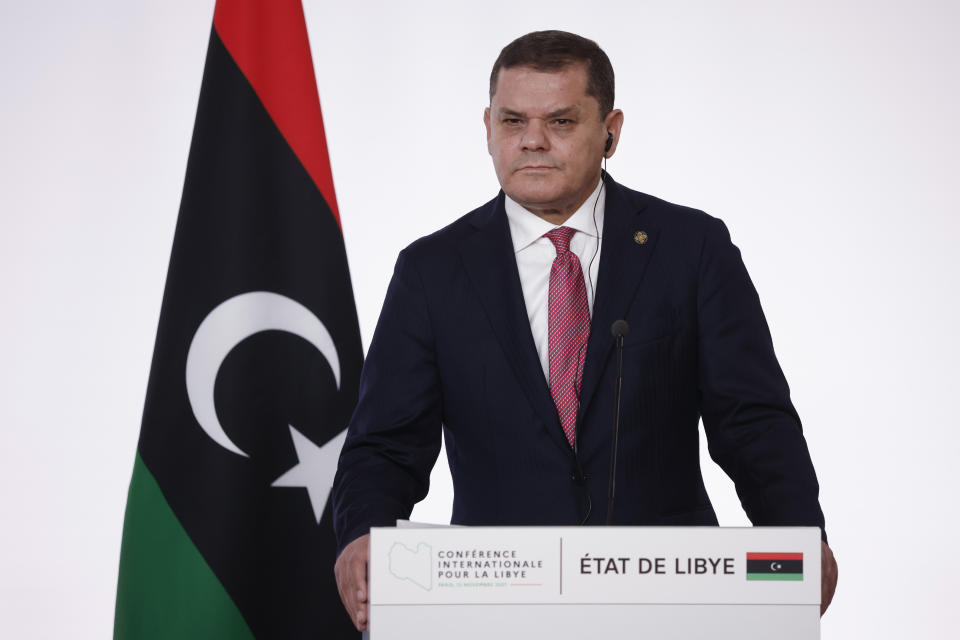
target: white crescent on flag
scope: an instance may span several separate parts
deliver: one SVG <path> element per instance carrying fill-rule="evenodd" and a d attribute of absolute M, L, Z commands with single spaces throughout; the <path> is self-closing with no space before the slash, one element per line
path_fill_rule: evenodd
<path fill-rule="evenodd" d="M 265 291 L 257 291 L 238 295 L 225 301 L 213 309 L 200 324 L 191 342 L 186 361 L 186 383 L 189 403 L 200 426 L 217 444 L 232 452 L 249 458 L 227 435 L 217 416 L 214 397 L 214 387 L 220 366 L 232 349 L 246 338 L 262 331 L 277 330 L 289 332 L 304 338 L 316 347 L 325 358 L 332 370 L 338 390 L 341 376 L 339 357 L 333 340 L 323 323 L 305 306 L 283 295 Z"/>

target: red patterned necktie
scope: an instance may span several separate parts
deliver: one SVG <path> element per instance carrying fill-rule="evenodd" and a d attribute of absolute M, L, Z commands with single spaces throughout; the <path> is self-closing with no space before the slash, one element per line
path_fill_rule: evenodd
<path fill-rule="evenodd" d="M 570 241 L 576 230 L 566 227 L 559 227 L 544 235 L 555 245 L 557 255 L 552 265 L 549 284 L 548 349 L 550 390 L 558 411 L 562 427 L 570 445 L 574 446 L 579 391 L 590 328 L 590 317 L 585 284 L 580 261 L 570 249 Z"/>

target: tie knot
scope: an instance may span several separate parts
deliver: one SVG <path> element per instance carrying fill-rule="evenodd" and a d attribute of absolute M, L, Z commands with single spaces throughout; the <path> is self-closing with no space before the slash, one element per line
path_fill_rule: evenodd
<path fill-rule="evenodd" d="M 567 227 L 559 227 L 545 234 L 544 234 L 554 245 L 558 254 L 569 252 L 570 248 L 570 243 L 572 236 L 576 233 L 575 229 Z"/>

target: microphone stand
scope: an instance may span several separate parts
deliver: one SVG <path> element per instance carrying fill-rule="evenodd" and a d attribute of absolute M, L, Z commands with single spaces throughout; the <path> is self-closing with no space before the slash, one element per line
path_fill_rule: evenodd
<path fill-rule="evenodd" d="M 615 477 L 617 457 L 622 381 L 622 361 L 624 337 L 629 331 L 629 326 L 627 322 L 621 319 L 614 322 L 611 328 L 612 333 L 616 340 L 617 346 L 617 371 L 615 391 L 615 409 L 611 453 L 610 472 L 608 486 L 608 506 L 606 520 L 606 526 L 612 524 L 615 489 Z"/>

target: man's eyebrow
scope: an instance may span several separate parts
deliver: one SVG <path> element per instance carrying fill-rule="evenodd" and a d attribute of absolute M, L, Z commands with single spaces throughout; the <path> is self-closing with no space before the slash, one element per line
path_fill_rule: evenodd
<path fill-rule="evenodd" d="M 578 106 L 572 105 L 557 109 L 546 114 L 544 119 L 549 119 L 561 117 L 578 114 L 580 110 Z M 500 108 L 497 114 L 501 117 L 527 118 L 528 117 L 526 113 L 507 108 Z"/>
<path fill-rule="evenodd" d="M 547 119 L 563 117 L 563 116 L 576 115 L 579 111 L 579 107 L 575 105 L 571 105 L 553 111 L 547 114 L 546 117 Z"/>

